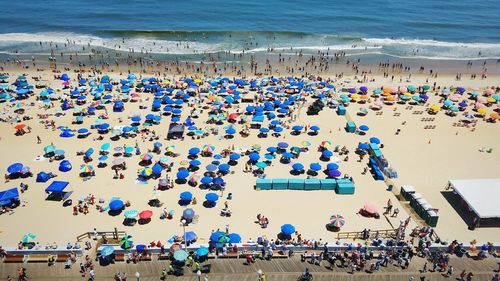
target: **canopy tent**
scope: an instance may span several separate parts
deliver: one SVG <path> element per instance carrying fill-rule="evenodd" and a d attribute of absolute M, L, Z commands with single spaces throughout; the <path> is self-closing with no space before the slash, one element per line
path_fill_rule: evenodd
<path fill-rule="evenodd" d="M 171 123 L 169 126 L 167 137 L 168 140 L 175 139 L 180 139 L 182 138 L 184 134 L 185 126 L 181 124 L 175 123 Z"/>
<path fill-rule="evenodd" d="M 19 192 L 17 188 L 16 187 L 14 188 L 8 189 L 0 192 L 0 206 L 8 206 L 13 205 L 11 204 L 19 200 Z"/>
<path fill-rule="evenodd" d="M 449 184 L 455 191 L 470 207 L 477 216 L 482 219 L 500 218 L 500 204 L 498 204 L 498 198 L 500 198 L 500 178 L 495 179 L 481 179 L 449 180 Z"/>
<path fill-rule="evenodd" d="M 65 200 L 72 193 L 64 191 L 69 184 L 69 182 L 63 181 L 53 181 L 45 190 L 45 192 L 50 194 L 47 199 L 54 200 Z"/>

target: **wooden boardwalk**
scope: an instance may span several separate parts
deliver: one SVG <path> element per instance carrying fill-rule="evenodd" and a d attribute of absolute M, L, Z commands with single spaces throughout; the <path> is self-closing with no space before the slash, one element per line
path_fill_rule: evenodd
<path fill-rule="evenodd" d="M 257 281 L 257 270 L 262 270 L 268 277 L 267 281 L 283 281 L 296 280 L 306 267 L 314 274 L 314 280 L 322 281 L 331 280 L 340 280 L 353 281 L 358 280 L 383 281 L 407 281 L 410 276 L 414 276 L 417 281 L 419 277 L 425 275 L 427 280 L 454 280 L 454 278 L 446 278 L 437 272 L 428 272 L 422 275 L 419 271 L 423 266 L 424 260 L 417 257 L 412 261 L 409 268 L 405 270 L 393 265 L 383 267 L 377 272 L 372 274 L 361 272 L 351 275 L 348 268 L 336 268 L 332 271 L 326 268 L 327 263 L 323 262 L 322 266 L 312 265 L 307 262 L 301 262 L 299 256 L 288 259 L 258 260 L 253 265 L 244 265 L 245 259 L 224 259 L 210 260 L 203 265 L 211 267 L 208 276 L 210 281 Z M 4 279 L 7 275 L 16 276 L 18 267 L 25 267 L 31 280 L 88 280 L 79 273 L 78 263 L 70 269 L 64 269 L 64 264 L 60 263 L 48 268 L 46 263 L 33 264 L 29 263 L 21 264 L 14 264 L 0 263 L 0 278 Z M 150 262 L 141 262 L 137 264 L 118 263 L 104 267 L 96 266 L 96 280 L 114 280 L 114 275 L 118 272 L 126 272 L 130 280 L 136 280 L 134 274 L 137 270 L 141 275 L 140 280 L 159 280 L 160 273 L 163 268 L 168 268 L 169 261 L 154 261 Z M 474 280 L 482 280 L 489 281 L 497 268 L 500 259 L 490 258 L 481 261 L 477 261 L 467 258 L 460 258 L 453 256 L 450 263 L 455 269 L 454 277 L 458 276 L 463 269 L 474 272 Z M 193 281 L 197 280 L 196 275 L 186 269 L 185 276 L 179 277 L 170 276 L 165 280 Z"/>

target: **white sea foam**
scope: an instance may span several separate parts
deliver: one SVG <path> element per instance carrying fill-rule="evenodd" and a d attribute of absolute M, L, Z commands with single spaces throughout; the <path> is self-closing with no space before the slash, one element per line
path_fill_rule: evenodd
<path fill-rule="evenodd" d="M 63 32 L 47 32 L 43 33 L 10 33 L 0 34 L 0 52 L 10 54 L 26 54 L 33 55 L 49 53 L 55 44 L 60 48 L 56 51 L 87 53 L 91 50 L 83 50 L 83 46 L 90 46 L 95 49 L 102 48 L 110 50 L 127 52 L 133 49 L 136 53 L 145 52 L 156 54 L 189 55 L 200 55 L 206 53 L 213 53 L 229 51 L 233 53 L 242 53 L 244 48 L 237 42 L 208 42 L 190 41 L 143 37 L 136 37 L 124 39 L 117 37 L 101 37 L 92 35 Z M 270 47 L 275 51 L 289 53 L 301 50 L 311 54 L 318 50 L 324 52 L 328 50 L 333 52 L 340 51 L 345 51 L 347 55 L 387 55 L 404 58 L 443 59 L 463 60 L 468 59 L 500 59 L 500 43 L 476 43 L 448 42 L 432 40 L 376 38 L 363 38 L 354 40 L 350 43 L 343 40 L 337 44 L 330 42 L 316 41 L 301 42 L 300 40 L 276 43 L 268 46 L 256 47 L 243 52 L 248 53 L 266 53 Z M 40 47 L 39 42 L 45 43 Z M 53 43 L 51 47 L 48 43 Z"/>

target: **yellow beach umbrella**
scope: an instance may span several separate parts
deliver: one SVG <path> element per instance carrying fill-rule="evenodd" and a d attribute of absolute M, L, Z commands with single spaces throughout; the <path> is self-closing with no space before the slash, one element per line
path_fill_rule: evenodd
<path fill-rule="evenodd" d="M 403 94 L 405 95 L 403 96 L 407 96 L 410 97 L 413 95 L 411 93 L 407 92 Z"/>
<path fill-rule="evenodd" d="M 438 105 L 434 105 L 429 108 L 434 111 L 439 111 L 441 108 L 442 107 Z"/>
<path fill-rule="evenodd" d="M 350 98 L 351 97 L 353 99 L 358 99 L 359 97 L 359 95 L 357 94 L 351 94 Z"/>
<path fill-rule="evenodd" d="M 202 82 L 202 80 L 200 79 L 195 79 L 194 82 L 198 84 L 201 84 Z"/>
<path fill-rule="evenodd" d="M 484 114 L 482 115 L 487 114 L 487 110 L 484 108 L 480 108 L 476 111 L 480 114 Z"/>
<path fill-rule="evenodd" d="M 487 102 L 492 103 L 496 102 L 496 100 L 492 97 L 488 97 L 487 100 Z"/>

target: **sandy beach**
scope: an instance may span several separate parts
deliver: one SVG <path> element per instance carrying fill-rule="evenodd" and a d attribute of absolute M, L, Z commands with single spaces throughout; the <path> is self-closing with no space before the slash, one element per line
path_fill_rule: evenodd
<path fill-rule="evenodd" d="M 409 211 L 394 197 L 401 185 L 412 185 L 435 208 L 439 209 L 439 221 L 435 232 L 445 241 L 458 240 L 498 241 L 498 228 L 478 228 L 473 231 L 467 230 L 467 224 L 442 194 L 449 179 L 498 177 L 498 123 L 488 123 L 479 118 L 476 126 L 462 127 L 452 125 L 462 118 L 463 111 L 454 117 L 447 116 L 443 109 L 433 116 L 426 113 L 430 105 L 438 104 L 441 97 L 430 90 L 428 103 L 408 108 L 408 104 L 383 105 L 380 115 L 369 109 L 367 116 L 358 116 L 359 109 L 374 103 L 375 98 L 364 104 L 351 102 L 347 108 L 348 117 L 358 124 L 366 124 L 370 129 L 364 136 L 345 132 L 346 116 L 338 116 L 335 110 L 325 107 L 317 116 L 308 116 L 306 112 L 311 99 L 307 98 L 305 105 L 297 112 L 297 119 L 289 125 L 320 126 L 319 134 L 312 136 L 303 133 L 295 137 L 286 129 L 280 137 L 258 138 L 258 130 L 250 130 L 250 136 L 243 138 L 237 134 L 232 140 L 213 135 L 199 139 L 165 140 L 170 117 L 164 117 L 160 124 L 152 127 L 163 146 L 174 145 L 179 156 L 168 159 L 175 164 L 169 175 L 174 179 L 177 170 L 187 158 L 189 148 L 210 144 L 215 146 L 218 154 L 225 148 L 249 149 L 257 143 L 263 150 L 282 141 L 299 146 L 305 141 L 311 142 L 309 151 L 292 160 L 303 164 L 307 168 L 313 161 L 325 166 L 328 162 L 320 162 L 317 147 L 326 140 L 352 151 L 347 162 L 340 156 L 339 171 L 352 177 L 356 187 L 355 195 L 339 195 L 332 191 L 254 191 L 255 178 L 252 174 L 243 172 L 246 156 L 241 158 L 238 165 L 231 167 L 231 173 L 224 177 L 227 187 L 215 208 L 205 208 L 202 204 L 207 191 L 184 184 L 176 184 L 173 189 L 158 192 L 158 199 L 165 204 L 160 208 L 149 207 L 146 202 L 153 197 L 153 189 L 159 182 L 151 178 L 146 184 L 136 184 L 139 156 L 126 158 L 127 170 L 123 171 L 124 179 L 113 179 L 114 172 L 109 168 L 97 168 L 98 149 L 103 143 L 109 142 L 112 148 L 118 146 L 135 146 L 136 140 L 142 152 L 153 149 L 153 142 L 140 138 L 109 141 L 110 134 L 104 135 L 104 140 L 96 141 L 97 132 L 84 139 L 59 137 L 59 130 L 46 129 L 36 114 L 55 113 L 54 108 L 46 110 L 33 96 L 24 101 L 26 113 L 32 120 L 21 122 L 32 128 L 31 132 L 21 136 L 15 136 L 14 123 L 4 122 L 0 123 L 2 133 L 0 142 L 1 164 L 3 171 L 12 163 L 19 162 L 31 168 L 33 177 L 2 182 L 0 190 L 18 186 L 21 182 L 29 185 L 29 189 L 21 195 L 22 205 L 11 212 L 0 216 L 0 244 L 15 246 L 27 232 L 37 234 L 36 241 L 42 244 L 55 242 L 61 245 L 75 241 L 76 236 L 95 228 L 99 231 L 111 231 L 115 227 L 132 235 L 136 242 L 167 241 L 174 235 L 183 235 L 179 220 L 184 208 L 178 204 L 179 194 L 189 190 L 198 200 L 198 204 L 188 206 L 196 211 L 197 219 L 185 229 L 197 232 L 200 243 L 207 243 L 212 230 L 223 230 L 228 226 L 230 231 L 240 233 L 244 242 L 262 235 L 274 240 L 283 224 L 292 223 L 303 238 L 330 241 L 336 241 L 336 233 L 327 231 L 325 225 L 333 214 L 344 215 L 346 222 L 341 231 L 362 231 L 365 227 L 373 230 L 392 229 L 409 216 Z M 123 225 L 124 215 L 111 216 L 90 206 L 90 214 L 73 216 L 72 207 L 63 207 L 61 202 L 47 201 L 44 190 L 49 183 L 35 183 L 36 175 L 39 171 L 54 172 L 58 175 L 54 180 L 69 181 L 74 204 L 80 197 L 92 194 L 107 201 L 113 196 L 132 203 L 127 209 L 154 211 L 151 223 L 129 227 Z M 461 86 L 469 92 L 475 89 L 480 91 L 499 82 L 497 75 L 491 75 L 484 79 L 455 81 L 455 74 L 442 74 L 436 79 L 415 72 L 409 81 L 397 82 L 373 72 L 374 82 L 357 83 L 353 75 L 346 74 L 341 78 L 331 77 L 337 90 L 365 85 L 370 91 L 385 86 L 395 87 L 409 85 L 437 84 L 442 87 Z M 370 174 L 362 175 L 363 170 L 367 165 L 367 157 L 360 163 L 354 152 L 359 142 L 366 142 L 371 137 L 378 137 L 384 145 L 382 152 L 398 174 L 393 192 L 386 191 L 388 185 L 383 181 L 376 181 Z M 141 101 L 134 103 L 126 102 L 124 112 L 112 113 L 112 105 L 107 105 L 110 126 L 128 125 L 132 115 L 145 116 L 150 110 L 153 94 L 141 93 Z M 400 211 L 399 216 L 377 219 L 363 217 L 357 213 L 366 201 L 375 202 L 381 214 L 389 198 Z M 34 83 L 31 77 L 39 76 L 53 89 L 61 89 L 61 80 L 55 80 L 51 71 L 5 69 L 10 75 L 9 84 L 19 75 L 26 74 L 30 83 Z M 73 169 L 66 173 L 57 171 L 58 161 L 51 162 L 43 156 L 43 147 L 52 144 L 65 151 L 66 159 L 72 163 Z M 94 160 L 95 176 L 84 182 L 79 176 L 79 167 L 84 161 L 76 152 L 95 148 Z M 90 128 L 97 116 L 86 117 L 81 125 L 73 125 L 72 109 L 60 116 L 47 118 L 56 122 L 56 126 L 66 126 L 71 129 Z M 290 176 L 291 164 L 282 164 L 275 160 L 272 165 L 264 170 L 268 178 L 306 178 L 305 174 L 298 176 Z M 269 226 L 264 229 L 255 223 L 257 214 L 262 214 L 269 218 Z M 172 220 L 159 220 L 163 208 L 176 211 Z M 2 103 L 2 118 L 15 115 L 7 103 Z M 226 200 L 232 212 L 232 217 L 219 216 Z M 204 127 L 208 116 L 204 112 L 195 121 L 197 126 Z M 115 82 L 127 78 L 116 71 L 107 73 Z M 233 105 L 229 112 L 244 111 L 247 104 Z M 77 74 L 71 71 L 71 88 L 75 87 Z M 213 158 L 199 157 L 204 168 Z M 183 110 L 180 120 L 186 120 L 190 110 Z M 481 148 L 492 149 L 492 153 L 480 152 Z M 488 116 L 498 104 L 493 104 L 488 110 Z M 421 222 L 412 218 L 411 227 Z M 144 73 L 141 77 L 151 77 L 154 73 Z M 232 193 L 232 200 L 225 199 L 228 193 Z M 43 141 L 37 145 L 37 135 Z M 42 89 L 35 89 L 35 97 Z M 242 125 L 235 124 L 238 132 Z M 421 121 L 430 117 L 434 121 Z M 141 104 L 148 109 L 138 109 Z M 435 129 L 425 129 L 430 124 Z M 153 162 L 160 156 L 154 154 Z M 412 114 L 421 110 L 424 114 Z"/>

